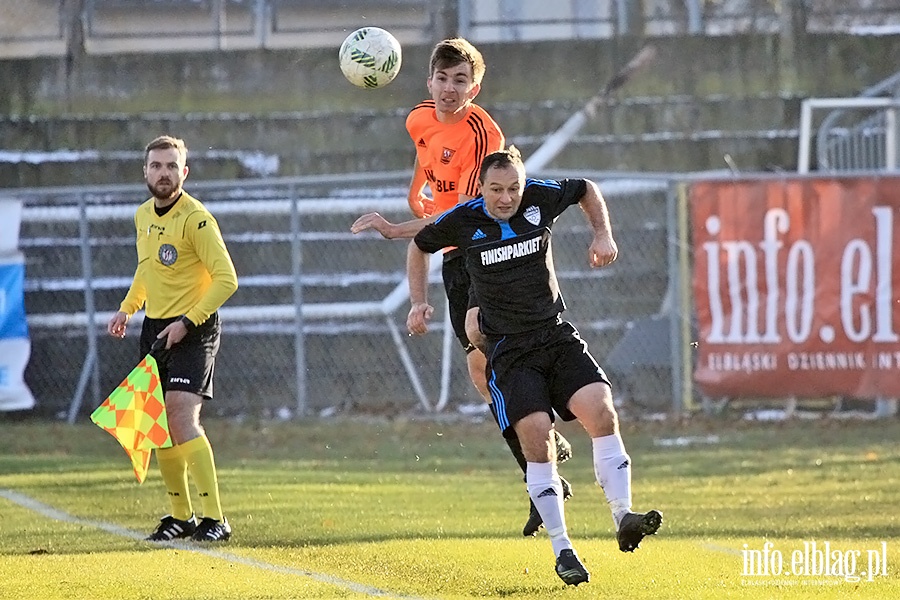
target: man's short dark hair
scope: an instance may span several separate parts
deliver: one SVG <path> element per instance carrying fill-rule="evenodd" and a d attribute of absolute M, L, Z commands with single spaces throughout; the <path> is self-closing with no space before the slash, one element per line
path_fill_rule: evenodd
<path fill-rule="evenodd" d="M 488 170 L 492 168 L 506 168 L 511 166 L 515 168 L 524 170 L 524 164 L 520 152 L 516 147 L 511 145 L 507 149 L 496 151 L 485 156 L 482 162 L 479 173 L 479 182 L 484 183 L 486 176 Z"/>
<path fill-rule="evenodd" d="M 480 52 L 469 42 L 463 38 L 451 38 L 442 41 L 435 45 L 431 55 L 429 76 L 433 75 L 436 70 L 452 67 L 462 63 L 467 63 L 471 66 L 474 83 L 481 84 L 486 68 L 484 60 Z"/>
<path fill-rule="evenodd" d="M 145 164 L 151 150 L 168 149 L 173 148 L 177 150 L 180 156 L 184 157 L 186 161 L 187 154 L 187 150 L 185 142 L 182 139 L 167 135 L 163 135 L 156 138 L 147 144 L 145 151 Z"/>

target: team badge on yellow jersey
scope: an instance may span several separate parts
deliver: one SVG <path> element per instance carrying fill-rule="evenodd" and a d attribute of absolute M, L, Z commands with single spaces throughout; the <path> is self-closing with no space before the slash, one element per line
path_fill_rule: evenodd
<path fill-rule="evenodd" d="M 162 264 L 166 266 L 172 266 L 176 262 L 178 255 L 177 249 L 172 244 L 162 244 L 159 249 L 159 259 Z"/>

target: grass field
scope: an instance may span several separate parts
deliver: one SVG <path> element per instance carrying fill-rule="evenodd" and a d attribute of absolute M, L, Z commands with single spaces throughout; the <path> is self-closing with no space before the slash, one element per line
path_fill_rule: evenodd
<path fill-rule="evenodd" d="M 635 509 L 660 508 L 666 517 L 662 530 L 632 555 L 618 552 L 610 517 L 593 477 L 587 435 L 569 424 L 560 428 L 572 441 L 577 455 L 560 470 L 574 485 L 575 495 L 566 505 L 570 536 L 593 577 L 589 584 L 565 588 L 553 571 L 554 558 L 545 532 L 527 540 L 519 534 L 528 510 L 525 491 L 513 461 L 492 423 L 351 420 L 268 424 L 206 423 L 216 454 L 225 509 L 235 531 L 232 541 L 215 547 L 192 544 L 154 545 L 141 541 L 168 507 L 155 463 L 145 484 L 137 485 L 124 454 L 111 437 L 90 423 L 73 426 L 35 422 L 0 423 L 0 599 L 279 599 L 392 597 L 415 598 L 572 598 L 645 599 L 900 598 L 900 500 L 900 422 L 800 421 L 759 425 L 723 419 L 682 424 L 646 423 L 622 426 L 634 467 Z M 829 572 L 812 563 L 812 542 L 820 553 L 828 543 Z M 743 549 L 771 567 L 748 574 Z M 676 445 L 678 437 L 701 440 L 698 444 Z M 781 575 L 773 574 L 781 557 Z"/>

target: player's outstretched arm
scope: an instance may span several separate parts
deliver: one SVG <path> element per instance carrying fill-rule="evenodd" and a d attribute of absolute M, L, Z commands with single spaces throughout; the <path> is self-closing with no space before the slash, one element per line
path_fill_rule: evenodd
<path fill-rule="evenodd" d="M 433 307 L 427 303 L 427 293 L 429 262 L 429 255 L 418 248 L 415 241 L 411 241 L 408 248 L 407 259 L 407 273 L 411 305 L 407 321 L 407 326 L 410 334 L 419 335 L 426 333 L 428 329 L 426 324 L 433 314 Z"/>
<path fill-rule="evenodd" d="M 607 206 L 596 183 L 586 179 L 586 191 L 579 203 L 594 233 L 589 249 L 589 262 L 592 267 L 600 267 L 608 265 L 617 259 L 618 251 L 617 245 L 612 234 Z"/>
<path fill-rule="evenodd" d="M 392 239 L 395 237 L 394 232 L 396 225 L 386 220 L 383 216 L 376 212 L 372 212 L 363 215 L 356 219 L 351 226 L 351 233 L 356 234 L 371 229 L 375 230 L 387 239 Z"/>
<path fill-rule="evenodd" d="M 378 213 L 376 212 L 366 214 L 358 218 L 351 226 L 351 232 L 356 234 L 369 229 L 373 229 L 377 231 L 386 239 L 411 239 L 425 226 L 433 222 L 437 217 L 435 216 L 424 219 L 415 219 L 398 224 L 394 224 L 388 221 Z"/>

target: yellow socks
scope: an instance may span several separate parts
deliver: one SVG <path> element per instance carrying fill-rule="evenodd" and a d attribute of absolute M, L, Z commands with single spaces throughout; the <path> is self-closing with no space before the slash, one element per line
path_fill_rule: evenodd
<path fill-rule="evenodd" d="M 188 485 L 187 465 L 182 452 L 182 446 L 175 446 L 168 448 L 161 448 L 156 450 L 157 461 L 171 504 L 171 513 L 174 518 L 181 520 L 188 520 L 193 513 Z"/>
<path fill-rule="evenodd" d="M 220 500 L 216 470 L 211 446 L 206 436 L 202 435 L 178 446 L 199 494 L 202 508 L 202 516 L 222 521 L 223 517 Z"/>

